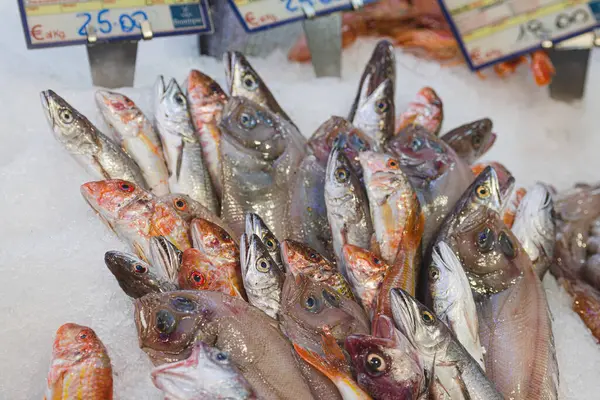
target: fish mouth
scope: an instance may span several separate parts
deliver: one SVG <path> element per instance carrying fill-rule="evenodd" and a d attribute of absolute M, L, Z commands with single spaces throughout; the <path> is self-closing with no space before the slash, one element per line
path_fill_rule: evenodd
<path fill-rule="evenodd" d="M 51 107 L 50 107 L 52 91 L 50 90 L 47 90 L 40 92 L 40 96 L 42 107 L 46 116 L 47 119 L 51 126 L 54 126 L 54 119 L 51 112 Z"/>
<path fill-rule="evenodd" d="M 101 110 L 106 107 L 106 106 L 110 99 L 110 92 L 103 90 L 97 90 L 94 95 L 96 103 Z"/>
<path fill-rule="evenodd" d="M 488 140 L 485 145 L 484 145 L 480 151 L 480 153 L 487 153 L 494 144 L 497 138 L 497 134 L 493 133 L 491 133 Z"/>
<path fill-rule="evenodd" d="M 409 296 L 404 290 L 397 288 L 391 290 L 390 296 L 393 319 L 397 329 L 414 345 L 412 338 L 412 328 L 416 326 L 416 322 L 413 313 L 411 312 L 412 308 L 412 301 Z"/>
<path fill-rule="evenodd" d="M 125 259 L 124 255 L 120 252 L 116 251 L 109 251 L 105 253 L 104 261 L 107 267 L 112 272 L 115 277 L 119 277 L 123 276 L 121 267 Z"/>
<path fill-rule="evenodd" d="M 233 84 L 233 73 L 236 65 L 238 61 L 239 57 L 238 53 L 234 51 L 229 51 L 224 54 L 223 58 L 223 62 L 225 67 L 225 73 L 229 88 L 229 92 L 231 93 L 231 88 Z"/>

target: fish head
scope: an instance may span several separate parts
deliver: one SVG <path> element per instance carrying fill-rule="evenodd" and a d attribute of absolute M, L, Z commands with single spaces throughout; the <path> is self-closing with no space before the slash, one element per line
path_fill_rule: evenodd
<path fill-rule="evenodd" d="M 135 309 L 134 313 L 140 348 L 145 351 L 156 365 L 175 360 L 180 360 L 188 357 L 201 325 L 209 321 L 212 316 L 211 307 L 200 303 L 193 291 L 173 291 L 165 293 L 151 293 L 135 300 Z"/>
<path fill-rule="evenodd" d="M 369 323 L 361 307 L 353 301 L 343 297 L 327 285 L 311 280 L 305 275 L 299 274 L 295 277 L 290 273 L 286 277 L 281 296 L 281 307 L 280 314 L 285 314 L 287 318 L 293 322 L 296 329 L 307 331 L 314 335 L 322 333 L 323 326 L 328 326 L 331 332 L 337 341 L 342 342 L 352 333 L 369 333 Z"/>
<path fill-rule="evenodd" d="M 135 256 L 117 251 L 110 251 L 105 253 L 105 262 L 108 268 L 117 280 L 120 286 L 127 295 L 133 298 L 141 297 L 149 293 L 160 292 L 171 290 L 175 290 L 175 286 L 158 279 L 156 275 L 152 272 L 151 266 L 147 263 Z"/>
<path fill-rule="evenodd" d="M 371 279 L 373 275 L 385 273 L 388 268 L 387 264 L 373 252 L 351 244 L 345 244 L 343 247 L 343 251 L 344 263 L 346 264 L 348 274 L 354 282 L 359 282 L 363 283 Z"/>
<path fill-rule="evenodd" d="M 442 103 L 439 97 L 435 91 L 430 87 L 422 87 L 417 93 L 416 100 L 424 104 L 430 104 L 437 107 L 442 107 Z"/>
<path fill-rule="evenodd" d="M 171 242 L 165 236 L 152 236 L 149 241 L 150 255 L 152 263 L 156 268 L 156 273 L 170 281 L 175 281 L 182 261 L 182 252 Z"/>
<path fill-rule="evenodd" d="M 354 196 L 359 196 L 356 192 L 361 186 L 359 181 L 348 159 L 340 149 L 334 148 L 329 157 L 326 170 L 326 176 L 325 191 L 330 197 L 342 200 Z"/>
<path fill-rule="evenodd" d="M 471 296 L 470 291 L 470 285 L 464 271 L 463 265 L 450 246 L 444 242 L 440 242 L 434 249 L 432 255 L 432 262 L 428 269 L 428 278 L 429 292 L 432 298 L 437 300 L 433 302 L 433 309 L 438 318 L 445 320 L 447 312 L 463 299 L 463 296 Z"/>
<path fill-rule="evenodd" d="M 317 274 L 324 269 L 332 270 L 332 263 L 316 251 L 316 250 L 305 244 L 291 239 L 285 239 L 281 245 L 281 251 L 282 259 L 287 271 L 288 271 L 295 275 L 300 274 L 310 275 Z M 319 280 L 317 275 L 315 279 Z"/>
<path fill-rule="evenodd" d="M 175 210 L 179 216 L 187 222 L 191 222 L 192 219 L 196 217 L 196 207 L 199 203 L 192 199 L 188 195 L 177 193 L 173 193 L 160 197 L 165 201 L 171 205 Z M 205 208 L 201 204 L 200 207 Z"/>
<path fill-rule="evenodd" d="M 364 125 L 375 126 L 379 131 L 384 132 L 386 137 L 392 136 L 395 124 L 394 86 L 393 80 L 388 78 L 382 81 L 366 98 L 362 104 L 358 106 L 354 122 L 361 121 L 359 126 Z"/>
<path fill-rule="evenodd" d="M 370 151 L 364 151 L 359 157 L 365 179 L 365 183 L 373 192 L 385 193 L 397 192 L 399 188 L 404 187 L 404 192 L 414 192 L 408 178 L 400 168 L 401 165 L 399 159 L 391 155 L 383 153 Z"/>
<path fill-rule="evenodd" d="M 196 247 L 209 257 L 220 260 L 231 262 L 239 262 L 239 247 L 227 231 L 218 225 L 205 219 L 197 218 L 191 222 L 191 230 L 194 243 Z"/>
<path fill-rule="evenodd" d="M 143 116 L 141 111 L 129 97 L 119 93 L 106 90 L 98 90 L 95 94 L 95 98 L 97 106 L 107 123 L 115 128 L 115 132 L 119 132 L 119 134 L 125 134 L 133 136 L 139 133 L 139 129 L 138 122 Z"/>
<path fill-rule="evenodd" d="M 247 290 L 252 290 L 273 289 L 281 287 L 283 280 L 283 274 L 276 262 L 271 257 L 266 247 L 257 235 L 253 234 L 251 235 L 243 234 L 240 246 L 240 257 L 241 267 L 244 284 Z"/>
<path fill-rule="evenodd" d="M 85 137 L 90 131 L 94 131 L 95 129 L 91 122 L 68 103 L 61 97 L 52 90 L 41 91 L 41 103 L 50 126 L 56 139 L 62 143 L 67 143 L 74 140 L 81 141 L 85 138 L 89 141 L 93 141 L 95 139 L 90 137 Z"/>
<path fill-rule="evenodd" d="M 233 96 L 239 96 L 247 98 L 257 102 L 261 102 L 264 90 L 264 83 L 260 77 L 243 54 L 236 51 L 230 51 L 225 53 L 224 60 L 226 79 L 228 83 L 229 93 Z"/>
<path fill-rule="evenodd" d="M 458 226 L 462 225 L 464 220 L 467 219 L 472 215 L 485 212 L 485 208 L 500 213 L 505 205 L 504 199 L 502 195 L 496 170 L 489 165 L 477 176 L 473 182 L 464 193 L 455 206 L 453 214 L 459 218 Z"/>
<path fill-rule="evenodd" d="M 258 236 L 258 237 L 262 242 L 272 256 L 280 251 L 280 243 L 259 215 L 254 213 L 247 213 L 245 219 L 245 231 L 249 236 L 253 234 Z"/>
<path fill-rule="evenodd" d="M 103 344 L 96 334 L 91 328 L 73 323 L 65 323 L 57 330 L 53 346 L 53 357 L 55 361 L 60 360 L 61 364 L 75 364 L 91 357 L 99 357 L 107 361 L 108 357 L 106 350 Z"/>
<path fill-rule="evenodd" d="M 189 248 L 182 253 L 182 262 L 178 274 L 178 280 L 180 288 L 184 290 L 213 290 L 221 283 L 220 281 L 226 277 L 221 277 L 219 269 L 212 263 L 211 259 L 199 250 L 194 248 Z"/>
<path fill-rule="evenodd" d="M 493 124 L 489 118 L 484 118 L 461 126 L 449 132 L 444 136 L 444 140 L 454 148 L 459 150 L 457 152 L 464 156 L 468 156 L 469 163 L 474 161 L 487 152 L 492 146 L 497 138 L 496 134 L 492 132 Z"/>
<path fill-rule="evenodd" d="M 117 179 L 89 182 L 82 185 L 80 189 L 83 197 L 88 203 L 99 215 L 108 220 L 113 220 L 118 218 L 119 212 L 127 206 L 132 203 L 139 200 L 151 200 L 152 196 L 140 187 L 133 183 L 128 181 Z"/>
<path fill-rule="evenodd" d="M 190 115 L 188 109 L 188 102 L 186 97 L 176 80 L 173 77 L 165 86 L 162 75 L 157 82 L 155 89 L 156 92 L 155 117 L 159 124 L 170 130 L 182 135 L 188 133 L 181 130 L 180 127 L 189 125 Z"/>
<path fill-rule="evenodd" d="M 187 84 L 187 90 L 188 96 L 198 100 L 199 104 L 204 105 L 219 103 L 223 107 L 227 100 L 227 96 L 219 84 L 209 76 L 193 68 L 188 75 Z"/>

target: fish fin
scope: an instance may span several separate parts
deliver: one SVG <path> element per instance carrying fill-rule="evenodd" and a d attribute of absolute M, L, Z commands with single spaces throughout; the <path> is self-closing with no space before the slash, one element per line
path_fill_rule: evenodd
<path fill-rule="evenodd" d="M 137 242 L 133 242 L 132 247 L 137 256 L 141 259 L 147 263 L 149 263 L 149 261 L 146 256 L 144 252 L 143 247 Z"/>
<path fill-rule="evenodd" d="M 305 348 L 295 343 L 293 343 L 295 350 L 300 356 L 302 358 L 334 382 L 345 376 L 349 376 L 349 373 L 345 357 L 335 338 L 328 329 L 324 328 L 324 332 L 321 336 L 322 340 L 322 345 L 324 356 L 322 356 L 315 352 Z"/>
<path fill-rule="evenodd" d="M 381 257 L 381 251 L 380 246 L 376 239 L 376 235 L 377 234 L 373 233 L 370 240 L 370 251 L 377 255 L 379 257 Z"/>

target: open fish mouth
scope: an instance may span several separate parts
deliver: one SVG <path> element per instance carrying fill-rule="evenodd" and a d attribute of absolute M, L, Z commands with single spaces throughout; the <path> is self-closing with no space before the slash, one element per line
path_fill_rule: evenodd
<path fill-rule="evenodd" d="M 223 60 L 223 62 L 225 67 L 225 71 L 226 79 L 230 88 L 233 81 L 233 75 L 234 67 L 237 61 L 237 57 L 235 52 L 231 51 L 224 53 Z"/>
<path fill-rule="evenodd" d="M 50 91 L 46 90 L 41 92 L 40 95 L 42 106 L 43 109 L 47 119 L 52 126 L 54 126 L 54 119 L 50 110 Z"/>

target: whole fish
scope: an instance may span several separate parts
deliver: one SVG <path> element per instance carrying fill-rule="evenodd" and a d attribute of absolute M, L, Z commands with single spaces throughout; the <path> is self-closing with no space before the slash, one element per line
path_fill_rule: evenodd
<path fill-rule="evenodd" d="M 266 109 L 244 98 L 234 97 L 227 103 L 221 123 L 223 135 L 221 145 L 224 192 L 222 206 L 222 216 L 226 223 L 233 229 L 237 236 L 243 233 L 245 226 L 245 215 L 250 212 L 260 215 L 268 227 L 279 240 L 286 238 L 291 228 L 289 222 L 290 192 L 291 178 L 304 155 L 303 145 L 298 137 L 299 133 L 294 128 Z"/>
<path fill-rule="evenodd" d="M 157 268 L 157 271 L 172 283 L 177 283 L 179 270 L 181 265 L 183 252 L 180 250 L 164 236 L 152 236 L 149 241 L 150 255 L 151 264 Z"/>
<path fill-rule="evenodd" d="M 95 95 L 97 106 L 106 123 L 112 130 L 117 141 L 121 146 L 140 168 L 144 178 L 153 194 L 161 196 L 169 193 L 168 179 L 169 175 L 163 153 L 161 142 L 151 123 L 131 99 L 122 94 L 105 90 L 98 90 Z"/>
<path fill-rule="evenodd" d="M 66 323 L 57 330 L 53 346 L 52 359 L 47 381 L 47 388 L 45 393 L 44 400 L 62 399 L 67 400 L 83 399 L 96 400 L 113 400 L 113 383 L 111 361 L 104 345 L 91 328 L 71 323 Z"/>
<path fill-rule="evenodd" d="M 284 281 L 284 275 L 280 268 L 270 256 L 266 248 L 258 236 L 254 235 L 248 236 L 244 233 L 241 238 L 240 249 L 240 259 L 243 283 L 248 299 L 249 303 L 261 310 L 271 317 L 276 319 L 280 308 L 281 294 Z"/>
<path fill-rule="evenodd" d="M 332 232 L 332 240 L 337 262 L 338 270 L 347 278 L 346 268 L 343 262 L 342 246 L 346 244 L 351 244 L 365 248 L 369 248 L 373 229 L 366 195 L 358 178 L 354 172 L 348 160 L 340 150 L 335 148 L 330 155 L 327 165 L 325 187 L 325 197 L 328 219 Z"/>
<path fill-rule="evenodd" d="M 433 264 L 429 268 L 429 290 L 432 303 L 430 307 L 438 318 L 447 325 L 457 339 L 484 371 L 485 367 L 483 352 L 479 336 L 479 325 L 476 306 L 474 301 L 469 282 L 459 259 L 445 242 L 440 242 L 433 251 Z"/>
<path fill-rule="evenodd" d="M 196 400 L 211 399 L 222 400 L 226 399 L 235 400 L 245 400 L 256 399 L 252 388 L 231 360 L 228 354 L 206 344 L 201 341 L 197 341 L 194 346 L 190 355 L 187 359 L 168 364 L 164 364 L 153 369 L 151 375 L 154 385 L 159 389 L 164 392 L 167 399 L 188 400 Z"/>
<path fill-rule="evenodd" d="M 420 125 L 414 125 L 402 130 L 387 143 L 386 150 L 389 154 L 396 156 L 404 173 L 408 176 L 410 181 L 418 196 L 425 218 L 425 227 L 422 242 L 425 249 L 443 220 L 463 193 L 473 181 L 473 175 L 468 165 L 464 163 L 446 143 L 433 135 Z"/>
<path fill-rule="evenodd" d="M 297 367 L 290 344 L 278 329 L 276 321 L 240 298 L 235 298 L 218 292 L 206 291 L 177 291 L 167 293 L 147 295 L 135 301 L 135 319 L 138 332 L 140 346 L 150 357 L 155 365 L 183 360 L 190 356 L 194 343 L 199 340 L 228 353 L 233 364 L 237 366 L 253 389 L 258 398 L 271 400 L 280 399 L 312 399 L 310 388 L 303 380 Z"/>
<path fill-rule="evenodd" d="M 379 292 L 386 273 L 390 266 L 372 252 L 346 243 L 343 248 L 344 262 L 346 266 L 350 284 L 351 284 L 358 299 L 366 312 L 371 316 L 375 308 L 377 296 Z"/>
<path fill-rule="evenodd" d="M 281 248 L 281 253 L 286 270 L 290 272 L 294 275 L 302 274 L 308 277 L 315 282 L 320 282 L 334 290 L 344 297 L 354 300 L 351 288 L 346 280 L 338 271 L 335 265 L 312 248 L 302 243 L 289 239 L 283 242 Z"/>
<path fill-rule="evenodd" d="M 245 232 L 248 237 L 255 235 L 260 239 L 272 258 L 280 269 L 284 272 L 280 249 L 280 243 L 268 227 L 261 218 L 260 216 L 254 213 L 247 213 L 245 220 Z"/>
<path fill-rule="evenodd" d="M 237 274 L 229 269 L 217 264 L 210 258 L 197 249 L 191 248 L 183 252 L 182 261 L 178 276 L 179 288 L 183 290 L 207 290 L 221 292 L 234 297 L 242 297 L 240 283 Z"/>
<path fill-rule="evenodd" d="M 118 281 L 119 285 L 127 295 L 133 298 L 138 298 L 150 293 L 166 292 L 176 290 L 176 286 L 164 278 L 155 273 L 150 265 L 137 257 L 117 251 L 110 251 L 105 253 L 105 262 L 108 268 Z"/>
<path fill-rule="evenodd" d="M 132 158 L 110 139 L 99 131 L 91 122 L 52 90 L 41 91 L 41 101 L 48 121 L 55 137 L 84 169 L 95 179 L 123 179 L 134 182 L 143 188 L 147 188 L 147 184 L 139 167 Z"/>
<path fill-rule="evenodd" d="M 371 56 L 365 67 L 359 83 L 357 93 L 349 113 L 348 120 L 353 121 L 357 108 L 364 103 L 366 98 L 386 79 L 390 79 L 394 88 L 396 85 L 396 67 L 395 58 L 393 50 L 393 46 L 388 40 L 380 40 L 375 47 Z"/>
<path fill-rule="evenodd" d="M 441 139 L 451 146 L 458 156 L 467 164 L 472 164 L 485 154 L 492 146 L 497 138 L 496 134 L 492 132 L 493 124 L 489 118 L 484 118 L 460 126 L 444 134 Z"/>
<path fill-rule="evenodd" d="M 377 318 L 373 336 L 367 335 L 351 335 L 346 339 L 345 348 L 350 356 L 357 379 L 357 383 L 376 400 L 417 399 L 424 397 L 428 389 L 426 373 L 431 375 L 431 370 L 427 370 L 419 353 L 401 333 L 394 327 L 393 322 L 387 317 L 381 316 Z"/>
<path fill-rule="evenodd" d="M 394 84 L 392 80 L 386 79 L 371 93 L 357 109 L 352 124 L 357 128 L 363 131 L 373 142 L 373 150 L 381 150 L 387 139 L 393 136 L 394 132 L 395 116 L 394 93 Z"/>
<path fill-rule="evenodd" d="M 265 107 L 274 113 L 291 122 L 290 118 L 284 111 L 276 100 L 267 86 L 242 53 L 235 51 L 230 51 L 225 53 L 224 58 L 226 77 L 228 84 L 229 92 L 231 96 L 239 96 L 247 98 Z"/>
<path fill-rule="evenodd" d="M 434 364 L 434 373 L 438 384 L 455 399 L 500 400 L 504 399 L 479 365 L 453 335 L 446 325 L 441 321 L 429 310 L 406 292 L 400 289 L 394 289 L 391 293 L 392 312 L 395 325 L 421 355 L 427 364 Z"/>
<path fill-rule="evenodd" d="M 396 126 L 396 131 L 400 131 L 412 125 L 416 125 L 421 126 L 433 135 L 437 136 L 439 134 L 443 120 L 443 105 L 441 100 L 435 91 L 429 87 L 423 87 L 417 94 L 415 101 L 410 103 L 408 109 L 399 116 Z"/>
<path fill-rule="evenodd" d="M 220 147 L 221 133 L 218 125 L 221 119 L 223 110 L 228 98 L 222 88 L 210 77 L 197 70 L 191 70 L 188 76 L 187 83 L 187 97 L 189 104 L 190 113 L 202 148 L 203 158 L 205 161 L 217 196 L 221 198 L 222 193 Z"/>
<path fill-rule="evenodd" d="M 159 76 L 155 86 L 155 98 L 154 113 L 155 123 L 164 148 L 165 157 L 170 174 L 169 185 L 172 192 L 186 194 L 206 207 L 213 213 L 218 214 L 219 210 L 218 200 L 216 196 L 202 151 L 200 140 L 195 133 L 188 107 L 188 102 L 175 79 L 171 79 L 166 87 L 162 76 Z"/>
<path fill-rule="evenodd" d="M 555 231 L 556 233 L 555 224 L 553 216 L 554 210 L 552 198 L 550 191 L 545 185 L 538 183 L 529 190 L 522 200 L 517 210 L 512 231 L 517 238 L 532 261 L 534 269 L 541 280 L 554 259 L 554 250 L 556 238 Z"/>
<path fill-rule="evenodd" d="M 190 247 L 190 242 L 187 231 L 188 227 L 184 220 L 180 218 L 171 205 L 161 201 L 150 193 L 130 182 L 117 179 L 85 183 L 81 187 L 81 192 L 84 198 L 92 208 L 107 225 L 120 237 L 127 242 L 136 254 L 145 260 L 150 260 L 149 240 L 153 236 L 163 236 L 173 243 L 179 250 L 184 250 Z"/>
<path fill-rule="evenodd" d="M 290 222 L 292 226 L 291 238 L 307 244 L 328 258 L 333 259 L 334 255 L 332 244 L 331 230 L 328 222 L 324 191 L 325 179 L 325 168 L 320 165 L 315 156 L 309 155 L 304 158 L 298 169 L 292 191 L 290 213 Z"/>

